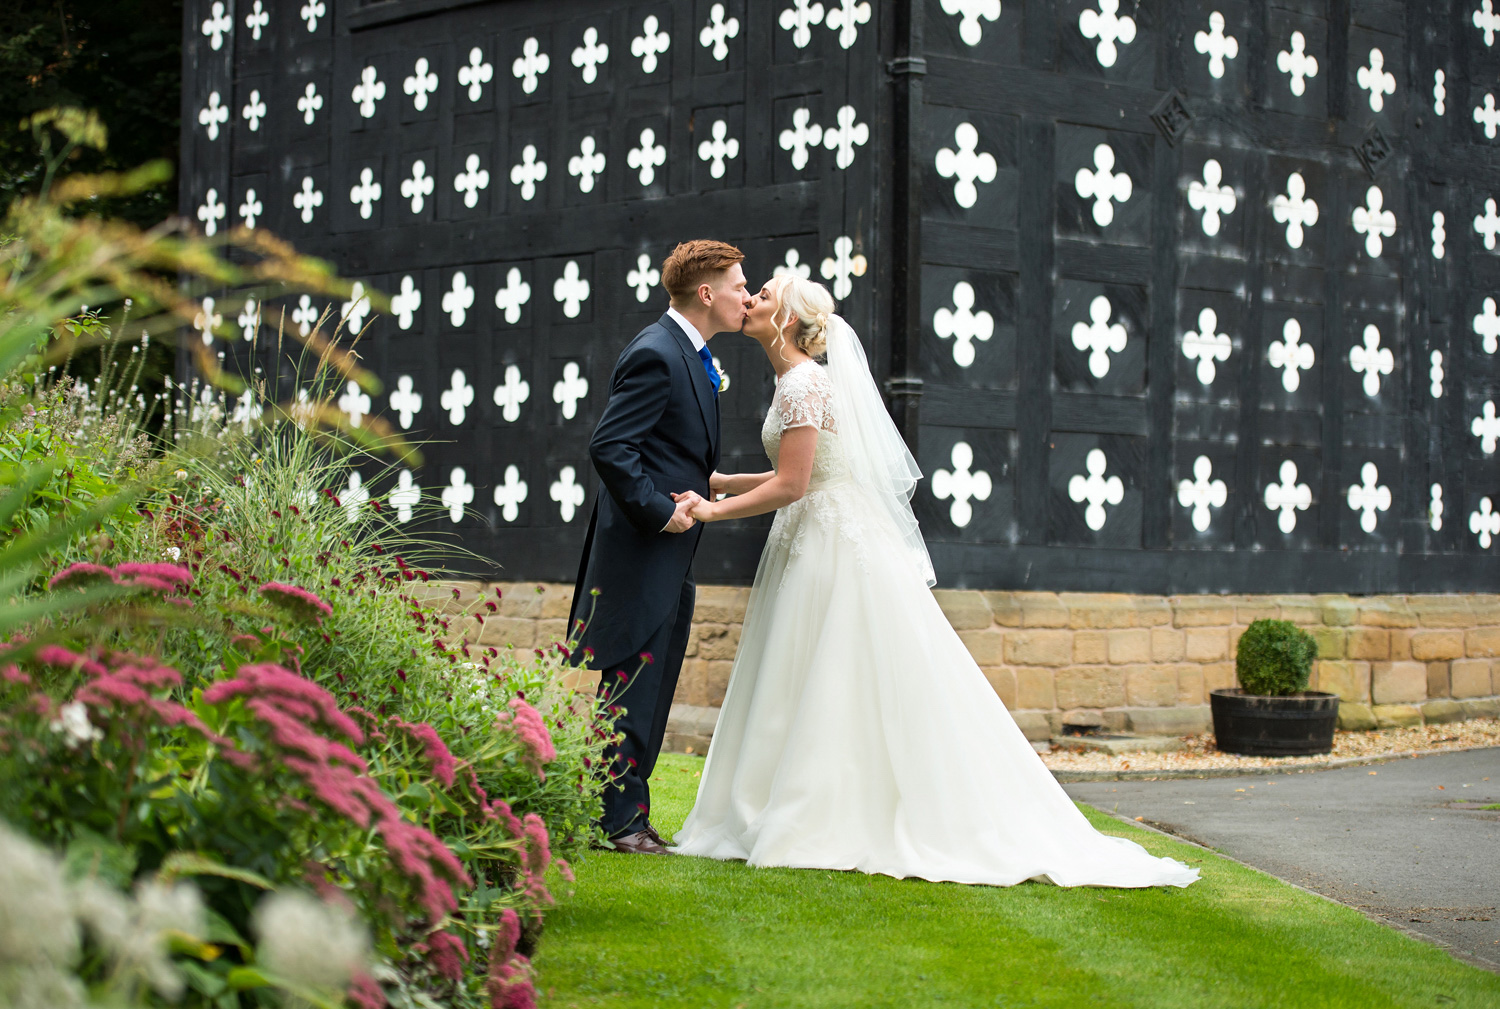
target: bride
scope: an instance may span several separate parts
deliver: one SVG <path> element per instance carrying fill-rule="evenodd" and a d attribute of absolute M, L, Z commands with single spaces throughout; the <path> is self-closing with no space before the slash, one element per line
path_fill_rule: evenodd
<path fill-rule="evenodd" d="M 697 504 L 692 516 L 708 523 L 777 511 L 754 581 L 739 647 L 694 807 L 674 841 L 676 853 L 747 861 L 749 865 L 839 869 L 962 883 L 1006 885 L 1042 878 L 1062 886 L 1188 886 L 1199 872 L 1173 859 L 1153 857 L 1137 843 L 1096 832 L 1052 777 L 979 670 L 928 589 L 936 580 L 909 501 L 920 472 L 884 409 L 857 337 L 834 311 L 833 299 L 824 286 L 795 277 L 777 277 L 755 294 L 742 332 L 760 342 L 777 374 L 777 389 L 761 437 L 774 469 L 761 474 L 713 475 L 710 487 L 727 498 Z"/>

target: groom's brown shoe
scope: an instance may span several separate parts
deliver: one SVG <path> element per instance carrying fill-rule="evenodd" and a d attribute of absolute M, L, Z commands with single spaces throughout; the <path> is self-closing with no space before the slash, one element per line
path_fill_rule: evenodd
<path fill-rule="evenodd" d="M 649 828 L 609 839 L 617 852 L 661 855 L 672 855 L 655 831 Z"/>

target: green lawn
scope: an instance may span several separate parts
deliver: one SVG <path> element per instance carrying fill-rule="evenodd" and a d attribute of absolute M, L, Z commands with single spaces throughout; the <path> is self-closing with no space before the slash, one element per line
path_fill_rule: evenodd
<path fill-rule="evenodd" d="M 1070 890 L 1033 882 L 1001 889 L 812 870 L 755 869 L 697 858 L 629 856 L 598 852 L 579 863 L 572 895 L 560 893 L 536 959 L 545 1006 L 804 1008 L 1117 1006 L 1249 1009 L 1260 1007 L 1500 1006 L 1500 979 L 1340 907 L 1206 852 L 1127 825 L 1084 807 L 1094 825 L 1201 868 L 1204 878 L 1185 890 Z M 679 827 L 693 800 L 701 758 L 663 755 L 653 779 L 654 820 L 667 838 Z"/>

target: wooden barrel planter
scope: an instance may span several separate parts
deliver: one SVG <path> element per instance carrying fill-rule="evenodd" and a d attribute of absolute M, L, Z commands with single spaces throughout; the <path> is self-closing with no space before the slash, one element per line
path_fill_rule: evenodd
<path fill-rule="evenodd" d="M 1238 688 L 1211 690 L 1210 701 L 1217 747 L 1222 752 L 1258 756 L 1286 756 L 1331 753 L 1338 712 L 1338 695 L 1329 692 L 1308 691 L 1282 696 L 1251 695 Z"/>

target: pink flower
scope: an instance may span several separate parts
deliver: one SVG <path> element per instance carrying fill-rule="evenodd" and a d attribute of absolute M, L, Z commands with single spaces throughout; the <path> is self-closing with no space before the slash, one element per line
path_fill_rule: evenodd
<path fill-rule="evenodd" d="M 117 580 L 123 584 L 169 594 L 177 591 L 193 582 L 193 575 L 188 568 L 174 564 L 128 562 L 117 565 L 114 570 Z"/>
<path fill-rule="evenodd" d="M 299 587 L 276 582 L 268 582 L 260 586 L 259 591 L 263 598 L 275 605 L 281 606 L 300 618 L 319 624 L 323 617 L 332 614 L 332 607 L 315 594 Z"/>
<path fill-rule="evenodd" d="M 415 741 L 422 744 L 427 758 L 433 765 L 433 775 L 447 788 L 451 788 L 454 782 L 457 763 L 451 752 L 433 727 L 426 722 L 410 723 L 394 718 L 393 723 Z"/>
<path fill-rule="evenodd" d="M 53 577 L 49 582 L 49 588 L 73 587 L 82 588 L 101 583 L 114 583 L 118 582 L 115 572 L 107 566 L 84 562 L 71 565 Z"/>
<path fill-rule="evenodd" d="M 535 1009 L 537 996 L 531 966 L 526 957 L 516 953 L 521 931 L 520 919 L 515 909 L 507 908 L 501 912 L 500 924 L 490 953 L 486 985 L 492 1009 Z"/>
<path fill-rule="evenodd" d="M 518 697 L 511 700 L 509 712 L 502 713 L 495 724 L 500 728 L 510 727 L 521 740 L 527 751 L 526 762 L 544 778 L 543 765 L 556 759 L 557 753 L 543 718 L 531 705 Z"/>
<path fill-rule="evenodd" d="M 80 654 L 58 645 L 46 645 L 38 649 L 34 657 L 38 663 L 56 668 L 70 669 L 74 671 L 82 671 L 96 677 L 106 675 L 107 669 L 101 664 L 85 655 Z"/>
<path fill-rule="evenodd" d="M 383 991 L 374 978 L 361 972 L 355 974 L 347 992 L 348 1000 L 356 1009 L 384 1009 L 388 1004 Z"/>
<path fill-rule="evenodd" d="M 469 955 L 464 943 L 450 932 L 440 931 L 429 936 L 427 942 L 429 949 L 428 959 L 439 974 L 455 982 L 461 980 L 463 972 L 462 964 L 468 961 Z"/>
<path fill-rule="evenodd" d="M 525 815 L 523 831 L 526 845 L 523 861 L 526 883 L 524 891 L 537 907 L 555 902 L 545 883 L 545 871 L 551 860 L 549 835 L 544 821 L 534 812 Z"/>

